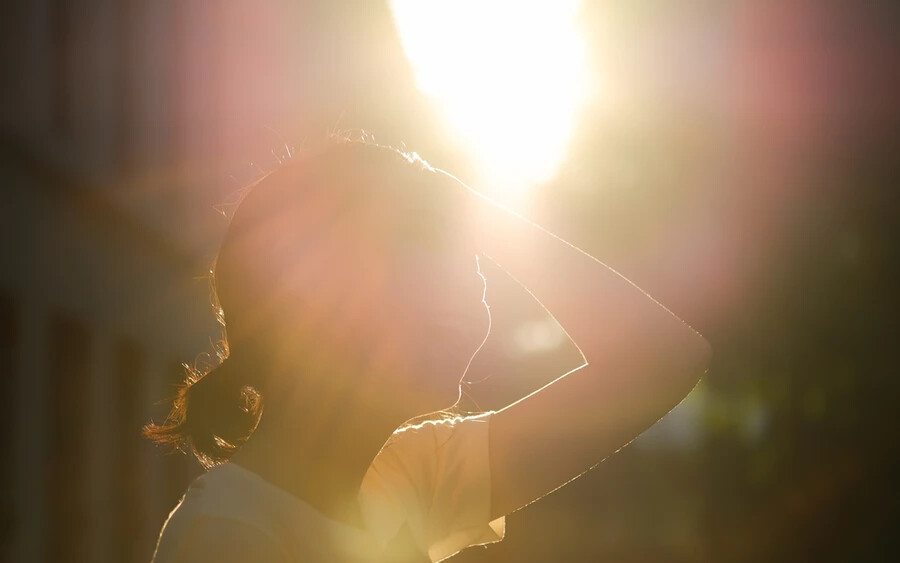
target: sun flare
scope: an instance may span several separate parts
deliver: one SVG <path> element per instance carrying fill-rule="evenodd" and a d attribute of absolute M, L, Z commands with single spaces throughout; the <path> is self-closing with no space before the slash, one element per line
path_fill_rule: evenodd
<path fill-rule="evenodd" d="M 578 110 L 586 96 L 589 84 L 584 40 L 578 26 L 580 0 L 517 2 L 489 0 L 391 0 L 393 15 L 404 49 L 414 71 L 419 88 L 436 102 L 442 111 L 447 125 L 477 163 L 484 187 L 491 191 L 511 195 L 553 177 L 565 155 Z"/>

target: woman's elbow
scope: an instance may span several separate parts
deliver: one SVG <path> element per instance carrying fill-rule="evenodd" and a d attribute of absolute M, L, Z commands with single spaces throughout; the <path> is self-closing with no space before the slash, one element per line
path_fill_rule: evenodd
<path fill-rule="evenodd" d="M 701 335 L 695 332 L 696 339 L 695 366 L 695 370 L 699 373 L 698 377 L 706 372 L 709 368 L 711 364 L 713 352 L 711 344 Z"/>
<path fill-rule="evenodd" d="M 688 392 L 694 388 L 701 378 L 708 370 L 712 360 L 712 348 L 709 342 L 701 335 L 691 329 L 688 341 L 684 346 L 682 350 L 684 360 L 679 374 L 683 380 Z"/>
<path fill-rule="evenodd" d="M 712 358 L 712 348 L 709 342 L 701 335 L 686 324 L 682 324 L 677 332 L 670 333 L 665 345 L 658 348 L 658 353 L 655 357 L 660 370 L 665 373 L 664 378 L 668 380 L 667 384 L 678 394 L 682 397 L 692 390 L 709 368 Z"/>

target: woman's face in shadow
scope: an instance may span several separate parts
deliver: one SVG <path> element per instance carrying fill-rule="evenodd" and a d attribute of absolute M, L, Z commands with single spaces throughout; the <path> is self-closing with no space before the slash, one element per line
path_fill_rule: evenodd
<path fill-rule="evenodd" d="M 460 382 L 470 361 L 486 338 L 490 327 L 490 315 L 485 301 L 486 281 L 479 271 L 475 248 L 465 241 L 459 230 L 463 228 L 462 222 L 452 221 L 449 215 L 426 205 L 400 210 L 393 218 L 393 235 L 381 255 L 389 262 L 381 284 L 380 306 L 374 320 L 379 330 L 378 338 L 397 362 L 402 385 L 426 402 L 425 409 L 436 410 L 449 407 L 458 399 Z"/>
<path fill-rule="evenodd" d="M 428 396 L 434 395 L 435 409 L 447 408 L 458 398 L 459 384 L 471 360 L 487 336 L 490 324 L 490 315 L 485 302 L 485 280 L 478 269 L 475 254 L 466 257 L 422 256 L 408 259 L 395 272 L 386 302 L 390 308 L 385 313 L 385 324 L 392 325 L 390 332 L 403 342 L 404 351 L 412 361 L 408 384 Z"/>

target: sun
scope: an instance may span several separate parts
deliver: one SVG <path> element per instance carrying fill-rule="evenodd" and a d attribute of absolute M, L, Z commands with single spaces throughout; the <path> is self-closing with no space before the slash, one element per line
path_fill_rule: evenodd
<path fill-rule="evenodd" d="M 515 2 L 486 0 L 391 0 L 392 11 L 405 53 L 415 73 L 418 87 L 435 101 L 442 112 L 447 127 L 474 160 L 481 176 L 478 181 L 490 192 L 511 197 L 553 177 L 565 155 L 578 113 L 592 85 L 586 62 L 585 42 L 578 26 L 580 0 L 564 0 Z"/>

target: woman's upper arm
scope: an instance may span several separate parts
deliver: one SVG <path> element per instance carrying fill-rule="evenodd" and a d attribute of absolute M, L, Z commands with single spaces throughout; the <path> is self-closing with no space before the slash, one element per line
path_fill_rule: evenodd
<path fill-rule="evenodd" d="M 191 526 L 180 543 L 175 563 L 202 563 L 213 561 L 220 563 L 287 563 L 283 552 L 275 540 L 265 532 L 251 525 L 231 519 L 215 517 L 200 517 Z"/>

